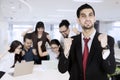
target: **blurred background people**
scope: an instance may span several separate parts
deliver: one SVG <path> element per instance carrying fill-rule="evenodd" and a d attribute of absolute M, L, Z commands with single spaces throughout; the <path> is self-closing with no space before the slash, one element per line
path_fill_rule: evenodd
<path fill-rule="evenodd" d="M 62 46 L 64 47 L 64 38 L 66 38 L 74 36 L 78 34 L 80 34 L 80 32 L 76 29 L 78 28 L 73 27 L 75 28 L 70 28 L 70 22 L 68 20 L 64 19 L 60 22 L 59 27 L 59 32 L 62 34 L 61 41 L 60 41 Z"/>
<path fill-rule="evenodd" d="M 37 64 L 41 64 L 41 60 L 49 60 L 49 56 L 46 49 L 46 42 L 50 43 L 50 37 L 48 33 L 46 31 L 45 33 L 45 28 L 44 23 L 40 21 L 41 22 L 37 22 L 35 29 L 36 30 L 31 33 L 31 37 L 33 42 L 33 48 L 35 48 L 38 56 L 39 58 L 39 63 Z M 23 33 L 23 37 L 26 33 L 30 32 L 28 31 L 32 29 L 27 30 L 27 31 Z M 38 45 L 39 43 L 38 44 L 39 40 L 41 44 L 42 41 L 42 44 Z M 40 49 L 38 48 L 41 48 L 41 52 Z M 43 55 L 41 55 L 42 52 Z M 39 52 L 38 50 L 39 49 Z"/>

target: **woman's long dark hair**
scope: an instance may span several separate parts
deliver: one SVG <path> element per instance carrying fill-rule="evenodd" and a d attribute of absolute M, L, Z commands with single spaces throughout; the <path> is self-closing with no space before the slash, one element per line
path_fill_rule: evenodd
<path fill-rule="evenodd" d="M 37 29 L 40 28 L 41 28 L 45 29 L 44 24 L 41 20 L 40 22 L 37 22 L 35 29 L 35 33 L 37 33 Z"/>
<path fill-rule="evenodd" d="M 8 51 L 8 52 L 13 53 L 18 46 L 21 45 L 23 49 L 23 46 L 21 42 L 17 40 L 15 40 L 11 43 L 10 48 Z M 15 54 L 14 61 L 14 63 L 12 67 L 14 67 L 16 62 L 19 61 L 17 62 L 21 62 L 22 53 L 20 51 L 20 54 Z"/>
<path fill-rule="evenodd" d="M 59 55 L 57 58 L 59 59 L 64 50 L 63 49 L 63 48 L 60 43 L 57 39 L 53 39 L 52 41 L 51 39 L 50 45 L 55 44 L 58 46 L 60 46 L 59 49 L 60 54 Z"/>
<path fill-rule="evenodd" d="M 8 51 L 11 53 L 13 53 L 18 46 L 21 45 L 22 47 L 22 43 L 20 41 L 16 40 L 15 40 L 11 43 L 10 48 Z"/>

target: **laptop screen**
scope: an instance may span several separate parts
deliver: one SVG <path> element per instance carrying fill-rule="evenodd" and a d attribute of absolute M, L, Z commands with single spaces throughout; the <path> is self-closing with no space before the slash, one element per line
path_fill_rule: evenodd
<path fill-rule="evenodd" d="M 14 72 L 13 76 L 19 76 L 23 75 L 30 74 L 33 72 L 34 61 L 29 61 L 31 62 L 24 62 L 15 64 Z"/>

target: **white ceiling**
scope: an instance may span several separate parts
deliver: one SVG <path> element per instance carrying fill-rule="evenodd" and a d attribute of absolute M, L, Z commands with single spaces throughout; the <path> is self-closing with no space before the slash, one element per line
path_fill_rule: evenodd
<path fill-rule="evenodd" d="M 72 0 L 0 0 L 0 11 L 2 20 L 18 22 L 30 22 L 41 21 L 51 23 L 58 23 L 63 19 L 67 19 L 71 22 L 76 22 L 76 11 L 79 6 L 85 2 L 76 2 Z M 97 3 L 88 3 L 91 4 L 93 6 L 96 12 L 96 16 L 97 20 L 106 21 L 115 21 L 120 20 L 120 0 L 103 0 L 103 2 Z"/>

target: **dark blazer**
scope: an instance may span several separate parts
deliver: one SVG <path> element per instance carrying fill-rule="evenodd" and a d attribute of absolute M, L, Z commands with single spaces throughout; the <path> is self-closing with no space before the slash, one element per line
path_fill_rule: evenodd
<path fill-rule="evenodd" d="M 108 43 L 110 51 L 110 55 L 106 58 L 108 59 L 103 60 L 102 56 L 102 52 L 103 50 L 101 46 L 99 40 L 98 42 L 98 37 L 100 33 L 96 32 L 95 36 L 94 37 L 92 42 L 91 47 L 88 58 L 86 73 L 86 80 L 108 80 L 107 74 L 109 74 L 114 73 L 116 65 L 115 63 L 114 50 L 114 39 L 112 37 L 108 36 Z M 83 76 L 82 63 L 82 47 L 81 34 L 73 37 L 72 37 L 73 39 L 72 44 L 70 49 L 70 53 L 68 59 L 65 58 L 64 54 L 62 54 L 60 59 L 59 61 L 58 68 L 61 73 L 65 73 L 67 71 L 69 72 L 70 76 L 69 80 L 83 80 Z"/>

